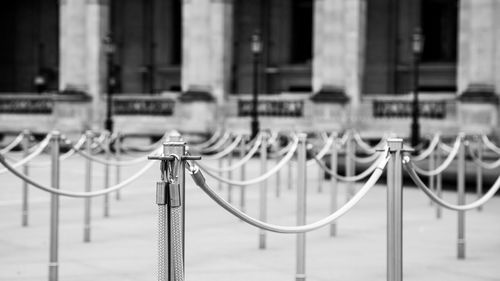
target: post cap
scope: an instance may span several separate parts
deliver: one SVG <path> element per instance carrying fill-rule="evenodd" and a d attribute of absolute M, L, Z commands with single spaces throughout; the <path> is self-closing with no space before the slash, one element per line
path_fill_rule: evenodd
<path fill-rule="evenodd" d="M 403 139 L 399 138 L 388 138 L 387 140 L 387 144 L 391 152 L 393 151 L 402 150 L 403 148 Z"/>
<path fill-rule="evenodd" d="M 307 138 L 307 134 L 305 133 L 300 133 L 296 136 L 298 136 L 299 142 L 305 142 Z"/>

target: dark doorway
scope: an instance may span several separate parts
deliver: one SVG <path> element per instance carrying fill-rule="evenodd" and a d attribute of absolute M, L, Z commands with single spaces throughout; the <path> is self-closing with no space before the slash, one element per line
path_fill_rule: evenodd
<path fill-rule="evenodd" d="M 119 72 L 119 91 L 123 93 L 159 93 L 165 91 L 180 91 L 180 70 L 182 51 L 182 0 L 112 0 L 112 36 L 117 44 L 117 57 L 115 63 Z"/>
<path fill-rule="evenodd" d="M 58 89 L 59 38 L 59 0 L 17 0 L 15 1 L 4 1 L 0 14 L 0 33 L 3 39 L 0 45 L 0 92 L 5 93 L 54 91 Z"/>

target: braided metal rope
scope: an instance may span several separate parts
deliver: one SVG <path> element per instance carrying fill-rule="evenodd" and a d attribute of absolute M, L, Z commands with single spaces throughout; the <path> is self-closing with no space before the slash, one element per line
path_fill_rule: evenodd
<path fill-rule="evenodd" d="M 462 136 L 458 136 L 456 140 L 454 145 L 452 149 L 447 157 L 440 166 L 435 169 L 431 171 L 428 171 L 418 167 L 419 166 L 414 166 L 415 171 L 420 174 L 427 176 L 434 176 L 442 173 L 451 163 L 456 156 L 459 150 L 462 140 Z"/>
<path fill-rule="evenodd" d="M 438 197 L 430 188 L 426 186 L 417 174 L 414 165 L 408 155 L 403 158 L 403 164 L 405 169 L 416 185 L 429 197 L 435 202 L 441 206 L 448 209 L 458 211 L 466 211 L 477 208 L 483 205 L 491 199 L 500 188 L 500 177 L 498 177 L 490 189 L 479 199 L 474 202 L 469 204 L 461 205 L 451 204 Z"/>
<path fill-rule="evenodd" d="M 470 155 L 475 164 L 483 168 L 488 169 L 494 169 L 500 167 L 500 159 L 493 162 L 488 163 L 480 160 L 479 158 L 472 149 L 472 148 L 469 143 L 466 143 L 466 147 L 468 148 L 469 155 Z"/>
<path fill-rule="evenodd" d="M 390 157 L 389 153 L 382 163 L 381 161 L 371 176 L 363 186 L 346 204 L 330 215 L 320 220 L 309 224 L 298 226 L 283 226 L 267 223 L 254 218 L 242 212 L 237 208 L 233 206 L 221 197 L 212 189 L 208 186 L 203 175 L 199 169 L 191 167 L 190 173 L 195 183 L 211 198 L 218 204 L 233 215 L 239 218 L 252 226 L 269 231 L 280 233 L 304 233 L 329 225 L 352 209 L 368 192 L 373 187 L 380 177 Z"/>
<path fill-rule="evenodd" d="M 52 134 L 48 134 L 42 142 L 40 142 L 36 149 L 27 156 L 24 158 L 13 164 L 7 164 L 14 169 L 27 163 L 37 156 L 42 153 L 42 152 L 48 145 L 52 136 Z M 7 172 L 10 169 L 2 169 L 1 171 L 0 169 L 0 174 Z M 5 158 L 1 155 L 0 155 L 3 160 L 6 164 Z"/>
<path fill-rule="evenodd" d="M 223 150 L 215 154 L 211 155 L 208 155 L 202 156 L 206 159 L 211 160 L 215 160 L 220 159 L 227 155 L 235 150 L 240 143 L 242 141 L 243 137 L 242 135 L 237 135 L 233 142 L 229 145 Z"/>
<path fill-rule="evenodd" d="M 482 139 L 487 148 L 498 154 L 500 154 L 500 148 L 495 145 L 486 135 L 482 135 Z"/>
<path fill-rule="evenodd" d="M 74 192 L 61 190 L 50 186 L 43 185 L 26 176 L 20 172 L 16 170 L 13 166 L 6 162 L 5 158 L 0 155 L 0 164 L 4 165 L 7 169 L 16 176 L 33 186 L 40 189 L 53 194 L 70 197 L 76 197 L 85 198 L 99 196 L 107 194 L 123 188 L 131 183 L 136 180 L 154 165 L 154 161 L 147 164 L 140 170 L 137 173 L 126 179 L 120 183 L 103 190 L 91 192 Z"/>
<path fill-rule="evenodd" d="M 23 133 L 21 133 L 9 144 L 7 146 L 0 150 L 0 154 L 4 154 L 9 152 L 18 145 L 19 145 L 24 138 L 25 137 Z"/>
<path fill-rule="evenodd" d="M 418 155 L 415 156 L 411 159 L 414 161 L 421 161 L 425 159 L 430 156 L 432 152 L 436 149 L 440 141 L 440 136 L 439 134 L 435 134 L 428 147 Z"/>

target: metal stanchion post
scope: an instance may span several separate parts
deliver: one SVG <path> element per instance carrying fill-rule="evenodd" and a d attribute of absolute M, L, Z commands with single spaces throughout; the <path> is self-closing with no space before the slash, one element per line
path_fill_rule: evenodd
<path fill-rule="evenodd" d="M 428 167 L 430 171 L 434 170 L 436 165 L 435 164 L 435 153 L 433 152 L 432 151 L 429 157 Z M 428 177 L 429 182 L 429 188 L 433 191 L 435 191 L 435 177 L 432 175 Z M 430 201 L 430 205 L 432 206 L 434 201 L 431 198 Z"/>
<path fill-rule="evenodd" d="M 288 166 L 288 188 L 290 191 L 293 187 L 293 176 L 292 167 L 293 161 L 289 161 Z"/>
<path fill-rule="evenodd" d="M 480 165 L 476 165 L 476 174 L 477 172 L 476 181 L 476 192 L 477 198 L 481 198 L 483 192 L 482 188 L 483 184 L 483 179 L 482 168 Z M 483 141 L 479 140 L 477 141 L 478 157 L 479 161 L 482 161 L 483 155 L 483 149 L 482 142 Z M 477 209 L 479 210 L 477 211 L 482 211 L 482 205 L 480 205 Z"/>
<path fill-rule="evenodd" d="M 457 180 L 457 191 L 458 195 L 457 202 L 460 206 L 461 205 L 465 204 L 465 154 L 464 139 L 462 135 L 462 139 L 460 145 L 458 157 Z M 457 211 L 458 218 L 458 222 L 457 257 L 459 259 L 465 259 L 465 211 Z"/>
<path fill-rule="evenodd" d="M 244 186 L 240 186 L 240 207 L 242 212 L 245 212 L 245 197 L 246 187 Z M 240 158 L 243 158 L 245 154 L 246 150 L 245 146 L 248 139 L 248 136 L 244 136 L 240 145 Z M 244 181 L 246 177 L 246 165 L 245 163 L 241 165 L 240 170 L 240 181 Z"/>
<path fill-rule="evenodd" d="M 438 197 L 441 198 L 442 196 L 442 173 L 440 173 L 436 175 L 436 192 Z M 442 214 L 442 208 L 440 204 L 436 204 L 436 218 L 439 219 L 441 218 Z M 442 156 L 440 151 L 436 151 L 436 161 L 437 165 L 440 165 Z"/>
<path fill-rule="evenodd" d="M 28 199 L 29 193 L 28 184 L 26 181 L 22 181 L 22 226 L 28 226 L 29 204 Z M 23 152 L 24 157 L 27 157 L 29 155 L 29 151 L 30 139 L 31 135 L 29 131 L 24 129 L 23 134 L 23 140 L 22 144 Z M 23 173 L 24 175 L 29 176 L 29 164 L 27 163 L 23 165 Z"/>
<path fill-rule="evenodd" d="M 401 160 L 401 154 L 403 146 L 403 140 L 394 138 L 395 139 L 388 139 L 387 142 L 391 155 L 391 159 L 389 160 L 387 172 L 387 281 L 402 281 L 402 205 L 402 183 Z"/>
<path fill-rule="evenodd" d="M 221 169 L 222 169 L 223 165 L 223 158 L 219 158 L 217 161 L 218 161 L 218 168 Z M 218 187 L 219 191 L 222 191 L 223 187 L 223 185 L 221 181 L 218 181 Z M 223 173 L 219 171 L 218 174 L 218 175 L 222 177 L 223 175 Z"/>
<path fill-rule="evenodd" d="M 338 183 L 337 179 L 333 176 L 330 177 L 331 182 L 330 197 L 330 209 L 331 213 L 335 212 L 337 210 L 338 192 Z M 338 153 L 336 144 L 335 142 L 332 146 L 331 153 L 331 160 L 330 158 L 331 165 L 331 169 L 333 173 L 337 173 L 338 167 Z M 332 237 L 336 236 L 337 232 L 337 224 L 338 223 L 334 222 L 330 225 L 330 236 Z"/>
<path fill-rule="evenodd" d="M 307 177 L 306 154 L 306 144 L 307 134 L 299 134 L 299 144 L 297 158 L 297 166 L 298 168 L 297 173 L 298 177 L 297 186 L 297 225 L 306 225 L 306 200 L 307 190 L 306 192 L 307 184 Z M 297 246 L 296 253 L 296 281 L 306 281 L 305 268 L 305 261 L 306 239 L 306 233 L 297 233 L 296 246 Z"/>
<path fill-rule="evenodd" d="M 259 212 L 259 219 L 264 222 L 267 221 L 267 179 L 261 182 L 259 193 L 259 203 L 260 207 Z M 260 150 L 261 166 L 261 174 L 267 173 L 267 147 L 268 135 L 263 135 L 262 142 Z M 266 231 L 262 229 L 259 229 L 259 249 L 266 249 Z"/>
<path fill-rule="evenodd" d="M 228 187 L 228 202 L 231 203 L 232 203 L 233 191 L 233 185 L 229 184 L 228 183 L 227 189 Z M 230 152 L 227 157 L 227 164 L 229 168 L 232 164 L 232 152 Z M 233 179 L 233 171 L 231 170 L 229 171 L 228 172 L 228 179 L 231 180 Z"/>
<path fill-rule="evenodd" d="M 91 238 L 91 197 L 87 197 L 83 199 L 84 201 L 84 235 L 83 242 L 90 242 Z M 92 186 L 91 188 L 92 182 L 92 161 L 86 157 L 85 164 L 85 192 L 91 192 Z M 92 147 L 91 149 L 93 135 L 92 131 L 86 131 L 86 151 L 90 156 L 92 152 Z"/>
<path fill-rule="evenodd" d="M 115 156 L 117 161 L 120 161 L 121 157 L 121 135 L 120 133 L 116 133 L 115 144 L 114 142 Z M 121 167 L 120 165 L 116 165 L 115 176 L 115 184 L 119 184 L 121 180 Z M 116 198 L 116 200 L 120 200 L 121 198 L 120 190 L 117 190 L 115 194 Z"/>
<path fill-rule="evenodd" d="M 318 193 L 322 193 L 322 181 L 324 178 L 324 172 L 318 164 Z M 319 160 L 322 161 L 322 159 Z"/>
<path fill-rule="evenodd" d="M 354 175 L 354 171 L 355 167 L 354 165 L 354 161 L 352 158 L 353 155 L 355 155 L 355 145 L 354 141 L 353 136 L 352 137 L 353 132 L 349 132 L 348 137 L 346 144 L 345 167 L 345 173 L 346 177 L 353 177 Z M 350 200 L 354 195 L 355 193 L 355 189 L 354 182 L 351 181 L 346 183 L 347 187 L 346 201 Z"/>
<path fill-rule="evenodd" d="M 163 157 L 175 156 L 173 160 L 161 159 L 161 181 L 157 183 L 156 192 L 156 202 L 158 205 L 159 215 L 158 244 L 159 256 L 158 281 L 184 281 L 184 265 L 185 237 L 184 233 L 185 225 L 185 164 L 180 158 L 185 155 L 186 147 L 185 142 L 177 140 L 173 141 L 178 136 L 174 136 L 166 141 L 163 145 Z"/>
<path fill-rule="evenodd" d="M 111 157 L 110 152 L 110 134 L 107 130 L 105 133 L 105 139 L 104 143 L 105 149 L 105 159 L 109 161 Z M 110 173 L 110 168 L 108 164 L 104 164 L 104 189 L 105 189 L 109 188 L 110 184 L 110 176 L 109 171 Z M 104 217 L 109 217 L 109 194 L 105 194 L 103 199 L 104 201 L 104 211 L 103 213 Z"/>
<path fill-rule="evenodd" d="M 55 194 L 51 194 L 51 198 L 50 225 L 50 243 L 49 250 L 50 248 L 49 259 L 49 281 L 58 281 L 58 254 L 59 232 L 59 196 Z M 57 189 L 59 188 L 60 180 L 59 154 L 60 142 L 60 133 L 56 131 L 53 134 L 51 141 L 51 159 L 52 163 L 51 168 L 51 186 Z"/>
<path fill-rule="evenodd" d="M 281 193 L 281 169 L 277 171 L 276 176 L 276 185 L 275 194 L 276 198 L 279 198 Z M 277 158 L 276 159 L 276 166 L 280 161 L 282 159 Z"/>

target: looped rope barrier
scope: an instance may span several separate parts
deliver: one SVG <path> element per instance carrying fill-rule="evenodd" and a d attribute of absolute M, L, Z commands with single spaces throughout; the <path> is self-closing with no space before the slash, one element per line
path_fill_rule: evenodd
<path fill-rule="evenodd" d="M 298 147 L 298 138 L 294 137 L 293 143 L 295 144 L 292 147 L 279 163 L 267 172 L 255 178 L 250 180 L 242 181 L 230 180 L 222 177 L 214 173 L 208 169 L 202 164 L 197 162 L 198 166 L 205 172 L 210 176 L 222 182 L 233 185 L 242 186 L 252 185 L 264 181 L 270 177 L 278 171 L 289 161 L 290 161 Z"/>
<path fill-rule="evenodd" d="M 418 155 L 412 157 L 412 160 L 415 161 L 421 161 L 429 157 L 433 151 L 435 151 L 440 141 L 440 136 L 439 134 L 435 134 L 428 147 Z"/>
<path fill-rule="evenodd" d="M 500 154 L 500 148 L 493 143 L 486 135 L 482 135 L 482 140 L 484 144 L 485 144 L 487 148 L 498 154 Z"/>
<path fill-rule="evenodd" d="M 423 169 L 415 165 L 414 166 L 415 171 L 420 174 L 427 176 L 434 176 L 442 173 L 451 163 L 456 156 L 459 150 L 461 142 L 462 142 L 462 138 L 460 135 L 456 140 L 454 145 L 453 145 L 452 149 L 447 157 L 440 166 L 433 170 L 429 171 Z"/>
<path fill-rule="evenodd" d="M 481 198 L 477 200 L 472 203 L 461 205 L 451 204 L 443 200 L 433 193 L 433 191 L 425 185 L 416 172 L 415 167 L 411 160 L 407 155 L 403 159 L 403 164 L 405 169 L 408 173 L 416 185 L 431 199 L 438 204 L 445 208 L 456 211 L 466 211 L 477 208 L 483 205 L 492 198 L 495 194 L 500 188 L 500 177 L 498 177 L 490 189 Z"/>
<path fill-rule="evenodd" d="M 383 147 L 384 144 L 386 139 L 385 135 L 375 146 L 371 146 L 362 139 L 359 133 L 353 133 L 354 140 L 355 140 L 361 149 L 370 154 L 372 154 L 376 153 L 378 148 Z"/>
<path fill-rule="evenodd" d="M 351 177 L 345 176 L 340 175 L 327 167 L 325 163 L 323 163 L 320 159 L 316 158 L 314 158 L 318 164 L 321 169 L 332 176 L 338 180 L 340 180 L 346 182 L 353 182 L 358 181 L 365 178 L 371 174 L 380 164 L 383 160 L 384 162 L 385 156 L 388 152 L 388 147 L 386 147 L 384 153 L 383 151 L 382 155 L 376 155 L 378 156 L 378 160 L 374 161 L 366 170 L 359 174 Z"/>
<path fill-rule="evenodd" d="M 448 153 L 452 152 L 453 148 L 453 147 L 445 143 L 441 142 L 440 141 L 439 147 L 441 150 L 447 153 Z"/>
<path fill-rule="evenodd" d="M 232 143 L 229 145 L 223 150 L 215 154 L 211 155 L 207 155 L 203 156 L 205 159 L 212 160 L 216 160 L 220 159 L 234 151 L 238 146 L 242 140 L 243 138 L 243 136 L 241 135 L 237 135 Z"/>
<path fill-rule="evenodd" d="M 9 164 L 12 168 L 16 168 L 23 165 L 27 163 L 37 156 L 42 153 L 42 152 L 48 145 L 52 136 L 52 134 L 48 134 L 45 138 L 45 139 L 40 142 L 37 146 L 37 149 L 30 153 L 29 155 L 15 163 L 11 165 Z M 0 169 L 0 174 L 4 173 L 8 171 L 8 169 L 2 169 L 1 171 Z M 5 157 L 4 159 L 2 155 L 2 158 L 5 162 Z"/>
<path fill-rule="evenodd" d="M 119 166 L 128 166 L 137 164 L 142 163 L 147 161 L 147 156 L 153 154 L 157 153 L 161 151 L 162 147 L 158 147 L 157 149 L 152 152 L 145 155 L 140 156 L 134 159 L 121 161 L 106 160 L 90 155 L 86 152 L 80 149 L 79 150 L 75 150 L 78 154 L 85 158 L 97 163 L 104 165 Z M 75 148 L 75 146 L 72 147 Z"/>
<path fill-rule="evenodd" d="M 201 151 L 204 153 L 209 153 L 214 152 L 222 148 L 229 139 L 230 139 L 231 135 L 229 132 L 226 132 L 214 145 L 207 148 L 202 149 Z"/>
<path fill-rule="evenodd" d="M 356 162 L 365 164 L 373 162 L 374 160 L 378 158 L 379 154 L 380 153 L 374 153 L 366 157 L 360 157 L 353 153 L 347 153 L 347 150 L 346 153 L 347 157 L 348 157 Z"/>
<path fill-rule="evenodd" d="M 340 138 L 338 145 L 341 147 L 343 147 L 347 142 L 348 141 L 350 132 L 345 132 L 342 137 L 343 138 Z"/>
<path fill-rule="evenodd" d="M 75 154 L 76 150 L 79 150 L 85 143 L 87 139 L 87 138 L 84 134 L 71 149 L 59 157 L 60 162 L 68 159 Z M 43 162 L 33 162 L 29 164 L 32 167 L 45 167 L 49 165 L 51 165 L 51 161 L 47 161 Z M 72 143 L 67 141 L 69 140 L 65 140 L 67 144 L 71 144 Z"/>
<path fill-rule="evenodd" d="M 262 135 L 259 135 L 257 140 L 254 144 L 250 151 L 239 161 L 232 165 L 219 168 L 213 167 L 206 165 L 204 167 L 209 170 L 211 170 L 217 172 L 225 172 L 232 171 L 240 167 L 248 162 L 256 153 L 262 142 Z"/>
<path fill-rule="evenodd" d="M 327 153 L 333 144 L 334 144 L 335 138 L 334 134 L 327 139 L 327 140 L 325 144 L 322 148 L 317 154 L 314 158 L 322 159 Z M 306 163 L 307 166 L 311 166 L 315 164 L 317 162 L 313 159 L 309 159 L 311 160 L 307 160 Z"/>
<path fill-rule="evenodd" d="M 146 146 L 142 146 L 124 145 L 122 143 L 121 147 L 121 151 L 125 151 L 123 152 L 130 151 L 136 151 L 148 153 L 152 153 L 160 146 L 161 146 L 164 141 L 165 137 L 167 136 L 168 132 L 166 132 L 159 140 L 152 144 Z"/>
<path fill-rule="evenodd" d="M 154 165 L 154 162 L 150 162 L 135 174 L 120 183 L 105 189 L 99 191 L 89 192 L 74 192 L 66 191 L 55 188 L 51 186 L 46 186 L 41 184 L 26 176 L 20 172 L 16 170 L 14 166 L 7 163 L 4 157 L 0 155 L 0 163 L 6 167 L 6 169 L 24 181 L 37 188 L 50 193 L 68 197 L 83 198 L 94 197 L 104 195 L 121 189 L 128 185 L 134 181 L 142 175 Z"/>
<path fill-rule="evenodd" d="M 293 145 L 293 143 L 291 140 L 292 137 L 289 137 L 289 140 L 287 145 L 279 150 L 268 155 L 269 158 L 272 159 L 276 159 L 281 157 L 287 153 Z"/>
<path fill-rule="evenodd" d="M 466 145 L 468 149 L 469 154 L 476 165 L 486 169 L 494 169 L 500 167 L 500 159 L 490 163 L 485 162 L 480 160 L 479 158 L 472 149 L 472 148 L 469 143 L 466 143 Z"/>
<path fill-rule="evenodd" d="M 221 135 L 223 131 L 221 128 L 218 128 L 210 138 L 204 142 L 195 144 L 191 144 L 189 145 L 190 147 L 195 149 L 200 150 L 204 149 L 210 146 L 215 142 L 217 141 L 217 140 Z"/>
<path fill-rule="evenodd" d="M 19 145 L 24 138 L 25 137 L 23 133 L 21 133 L 9 144 L 4 148 L 0 150 L 0 154 L 4 154 L 9 152 L 18 145 Z"/>
<path fill-rule="evenodd" d="M 244 213 L 222 198 L 212 189 L 208 185 L 201 171 L 196 167 L 191 167 L 189 171 L 195 183 L 199 187 L 213 200 L 228 212 L 249 224 L 258 228 L 269 231 L 280 233 L 303 233 L 315 230 L 330 224 L 348 212 L 363 198 L 379 179 L 390 157 L 390 154 L 380 162 L 371 176 L 359 191 L 344 205 L 336 211 L 325 218 L 309 224 L 298 226 L 282 226 L 268 223 L 254 218 Z"/>

